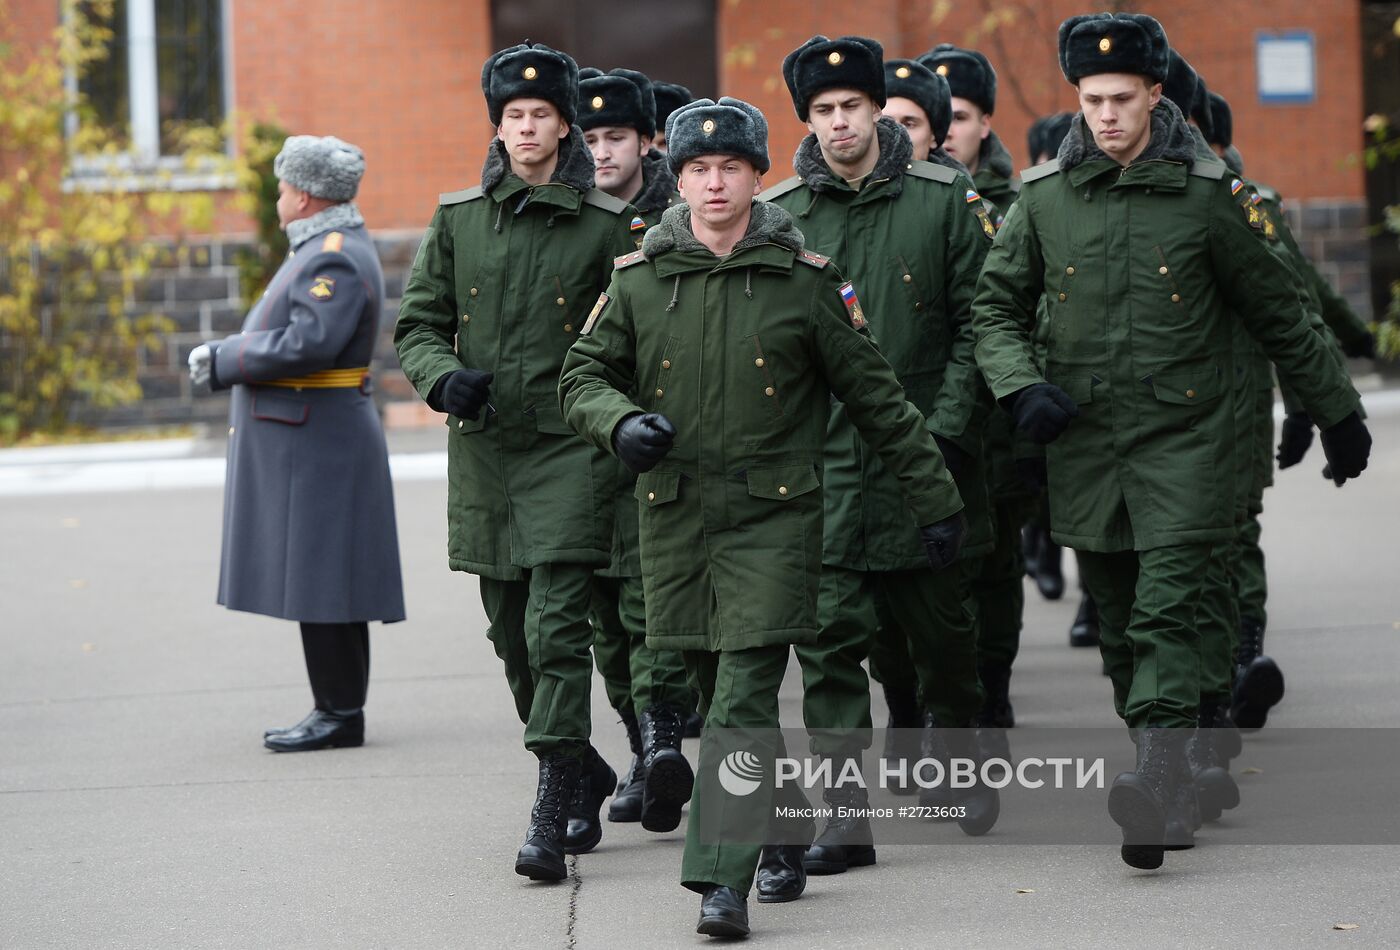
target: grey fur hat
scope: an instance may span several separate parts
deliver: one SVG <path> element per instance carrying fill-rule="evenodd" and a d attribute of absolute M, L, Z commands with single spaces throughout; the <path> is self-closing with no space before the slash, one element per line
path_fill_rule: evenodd
<path fill-rule="evenodd" d="M 1058 41 L 1060 64 L 1066 79 L 1076 85 L 1085 76 L 1107 73 L 1127 73 L 1143 75 L 1157 82 L 1163 82 L 1167 77 L 1169 65 L 1168 50 L 1169 46 L 1164 28 L 1150 15 L 1130 13 L 1098 13 L 1070 17 L 1060 25 Z"/>
<path fill-rule="evenodd" d="M 884 62 L 886 98 L 902 97 L 917 103 L 924 110 L 932 129 L 935 145 L 941 145 L 947 135 L 952 119 L 951 96 L 950 85 L 945 77 L 936 73 L 927 66 L 915 60 L 895 59 Z"/>
<path fill-rule="evenodd" d="M 937 74 L 945 78 L 949 86 L 951 96 L 966 99 L 974 103 L 988 116 L 995 113 L 997 89 L 997 78 L 995 70 L 985 55 L 976 50 L 960 48 L 944 42 L 919 57 L 919 61 Z"/>
<path fill-rule="evenodd" d="M 702 98 L 680 108 L 669 117 L 666 128 L 667 156 L 671 170 L 678 175 L 682 164 L 700 155 L 719 154 L 734 155 L 750 160 L 761 174 L 771 168 L 768 153 L 768 124 L 761 111 L 749 103 L 729 97 L 723 97 L 717 102 Z"/>
<path fill-rule="evenodd" d="M 656 132 L 656 106 L 652 83 L 642 72 L 619 68 L 606 73 L 594 68 L 580 69 L 578 126 L 584 131 L 603 126 L 634 128 L 645 137 L 654 137 Z"/>
<path fill-rule="evenodd" d="M 540 44 L 527 42 L 496 52 L 483 65 L 481 83 L 492 125 L 500 126 L 505 105 L 514 99 L 531 98 L 548 101 L 558 108 L 567 124 L 572 125 L 577 121 L 578 65 L 569 55 Z"/>
<path fill-rule="evenodd" d="M 664 132 L 669 116 L 683 106 L 688 104 L 696 99 L 689 88 L 679 84 L 660 81 L 654 81 L 652 85 L 656 109 L 656 118 L 657 128 Z"/>
<path fill-rule="evenodd" d="M 273 162 L 273 171 L 277 178 L 316 197 L 335 202 L 346 202 L 354 198 L 365 169 L 364 153 L 358 147 L 333 136 L 320 137 L 307 135 L 289 136 Z"/>
<path fill-rule="evenodd" d="M 850 88 L 868 93 L 879 107 L 883 107 L 886 101 L 885 76 L 883 68 L 883 47 L 879 42 L 865 37 L 845 36 L 833 40 L 818 34 L 787 55 L 783 63 L 783 74 L 799 118 L 808 121 L 810 100 L 822 91 L 834 88 Z"/>

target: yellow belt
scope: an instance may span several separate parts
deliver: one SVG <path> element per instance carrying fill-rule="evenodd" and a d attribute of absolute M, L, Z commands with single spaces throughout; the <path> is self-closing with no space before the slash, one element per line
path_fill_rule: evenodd
<path fill-rule="evenodd" d="M 359 388 L 370 371 L 368 366 L 347 368 L 321 370 L 300 377 L 286 378 L 261 382 L 259 385 L 264 385 L 299 389 L 308 388 Z"/>

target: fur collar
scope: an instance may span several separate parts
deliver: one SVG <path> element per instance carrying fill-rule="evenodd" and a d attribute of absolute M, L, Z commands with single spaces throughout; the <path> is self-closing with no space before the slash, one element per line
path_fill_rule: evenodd
<path fill-rule="evenodd" d="M 772 243 L 800 253 L 804 245 L 804 237 L 794 224 L 791 215 L 778 205 L 763 201 L 754 201 L 746 235 L 735 245 L 734 252 L 767 243 Z M 652 259 L 673 251 L 709 252 L 708 248 L 696 238 L 690 226 L 691 210 L 683 201 L 667 208 L 658 224 L 647 230 L 643 239 L 642 250 L 647 259 Z"/>
<path fill-rule="evenodd" d="M 941 145 L 931 151 L 927 159 L 931 163 L 946 167 L 962 174 L 971 179 L 972 175 L 965 165 L 951 155 Z"/>
<path fill-rule="evenodd" d="M 291 250 L 295 250 L 317 235 L 334 230 L 345 230 L 364 226 L 364 219 L 357 207 L 351 201 L 330 206 L 310 217 L 290 222 L 285 229 Z"/>
<path fill-rule="evenodd" d="M 1002 178 L 1009 179 L 1013 176 L 1014 170 L 1012 158 L 1000 140 L 995 131 L 991 131 L 987 138 L 983 140 L 979 148 L 979 172 L 984 170 Z"/>
<path fill-rule="evenodd" d="M 583 132 L 576 125 L 571 127 L 570 134 L 560 142 L 558 158 L 554 172 L 550 179 L 551 183 L 561 183 L 583 195 L 594 188 L 595 181 L 595 168 L 590 150 L 578 144 L 583 142 Z M 509 158 L 503 142 L 498 138 L 493 140 L 488 148 L 488 155 L 483 169 L 481 183 L 484 194 L 490 195 L 494 189 L 510 172 Z"/>
<path fill-rule="evenodd" d="M 670 169 L 665 155 L 654 149 L 642 159 L 643 185 L 641 192 L 630 202 L 637 211 L 643 214 L 664 209 L 677 199 L 677 179 Z"/>
<path fill-rule="evenodd" d="M 1178 107 L 1170 100 L 1163 97 L 1151 115 L 1151 136 L 1147 148 L 1134 160 L 1133 164 L 1153 160 L 1165 160 L 1189 164 L 1196 158 L 1196 144 Z M 1068 133 L 1059 150 L 1058 155 L 1061 171 L 1067 171 L 1087 161 L 1098 159 L 1111 160 L 1097 146 L 1085 126 L 1083 115 L 1074 116 Z"/>
<path fill-rule="evenodd" d="M 899 124 L 882 116 L 875 123 L 880 156 L 867 181 L 890 179 L 896 195 L 901 191 L 903 174 L 913 154 L 912 144 L 907 133 Z M 794 169 L 807 186 L 818 193 L 846 185 L 829 167 L 823 157 L 815 134 L 809 134 L 799 146 L 794 159 Z"/>

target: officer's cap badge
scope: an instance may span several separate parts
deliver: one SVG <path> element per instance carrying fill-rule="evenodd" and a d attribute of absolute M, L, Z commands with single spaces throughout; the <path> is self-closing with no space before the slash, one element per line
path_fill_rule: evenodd
<path fill-rule="evenodd" d="M 1110 52 L 1113 46 L 1111 38 L 1108 36 L 1103 36 L 1099 42 L 1098 47 L 1101 53 L 1106 54 Z"/>
<path fill-rule="evenodd" d="M 832 51 L 827 58 L 828 62 L 833 66 L 840 65 L 844 59 L 843 54 L 838 51 Z"/>
<path fill-rule="evenodd" d="M 522 73 L 523 78 L 527 80 L 533 80 L 537 78 L 538 74 L 538 70 L 533 66 L 526 66 Z"/>
<path fill-rule="evenodd" d="M 706 119 L 702 125 L 702 130 L 704 134 L 709 135 L 713 134 L 716 128 L 716 122 L 712 119 Z"/>
<path fill-rule="evenodd" d="M 947 64 L 940 64 L 936 70 L 937 74 L 941 76 L 947 76 L 949 71 Z"/>
<path fill-rule="evenodd" d="M 898 78 L 903 79 L 907 78 L 912 74 L 908 66 L 901 66 L 896 69 L 895 73 Z"/>

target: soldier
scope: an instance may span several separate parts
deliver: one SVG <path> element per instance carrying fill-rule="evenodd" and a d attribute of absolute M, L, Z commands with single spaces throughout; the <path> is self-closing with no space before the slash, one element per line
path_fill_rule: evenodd
<path fill-rule="evenodd" d="M 495 53 L 483 67 L 482 88 L 498 137 L 490 143 L 480 186 L 441 196 L 403 293 L 395 340 L 404 372 L 430 407 L 449 414 L 449 568 L 478 574 L 489 630 L 525 729 L 525 748 L 539 757 L 538 791 L 515 871 L 533 879 L 556 880 L 566 877 L 565 853 L 586 853 L 601 839 L 598 811 L 617 778 L 590 743 L 591 631 L 588 618 L 594 571 L 609 564 L 613 531 L 612 503 L 618 477 L 615 461 L 578 439 L 559 414 L 554 391 L 565 354 L 583 326 L 590 302 L 606 284 L 613 257 L 631 248 L 628 205 L 595 189 L 593 162 L 576 126 L 577 66 L 569 56 L 544 46 L 524 44 Z"/>
<path fill-rule="evenodd" d="M 915 60 L 895 59 L 884 61 L 886 101 L 881 113 L 901 126 L 909 136 L 915 157 L 941 164 L 955 163 L 958 170 L 970 176 L 962 164 L 951 157 L 943 146 L 952 118 L 950 91 L 946 79 Z"/>
<path fill-rule="evenodd" d="M 811 130 L 793 159 L 797 174 L 761 195 L 795 215 L 809 245 L 835 260 L 864 292 L 872 331 L 914 405 L 924 414 L 965 504 L 969 528 L 958 567 L 939 573 L 927 572 L 919 539 L 899 506 L 893 476 L 856 433 L 843 406 L 833 405 L 824 455 L 825 544 L 818 610 L 821 631 L 815 643 L 796 647 L 804 682 L 803 713 L 815 753 L 832 758 L 837 773 L 870 743 L 870 686 L 863 666 L 878 629 L 912 655 L 923 687 L 924 708 L 947 733 L 953 754 L 968 755 L 969 728 L 982 705 L 977 680 L 973 618 L 965 604 L 976 559 L 992 548 L 979 429 L 989 403 L 972 358 L 971 300 L 993 226 L 968 178 L 953 169 L 914 159 L 911 141 L 900 125 L 880 114 L 887 98 L 881 45 L 867 38 L 815 36 L 787 56 L 782 68 L 797 114 Z M 836 816 L 831 820 L 804 859 L 808 873 L 831 874 L 876 861 L 868 819 Z M 793 874 L 783 873 L 781 849 L 770 849 L 759 872 L 760 899 L 793 887 Z M 981 833 L 991 827 L 994 791 L 980 788 L 962 824 Z M 832 808 L 866 809 L 864 788 L 830 788 L 823 795 Z"/>
<path fill-rule="evenodd" d="M 1060 145 L 1067 134 L 1076 112 L 1062 112 L 1040 117 L 1033 122 L 1028 132 L 1028 152 L 1031 157 L 1031 166 L 1038 165 L 1054 158 Z"/>
<path fill-rule="evenodd" d="M 353 199 L 366 166 L 360 149 L 335 137 L 288 137 L 272 166 L 279 181 L 278 216 L 291 250 L 238 334 L 196 347 L 188 359 L 195 388 L 232 389 L 219 602 L 228 608 L 299 621 L 314 710 L 294 727 L 266 731 L 263 743 L 273 751 L 292 752 L 362 745 L 370 661 L 368 621 L 396 622 L 405 618 L 391 481 L 384 437 L 371 392 L 370 362 L 377 337 L 384 280 L 375 248 Z"/>
<path fill-rule="evenodd" d="M 585 336 L 573 346 L 559 384 L 565 416 L 591 443 L 613 450 L 639 476 L 640 534 L 649 645 L 681 649 L 706 715 L 697 788 L 689 819 L 681 883 L 702 896 L 698 933 L 735 937 L 749 933 L 747 900 L 760 845 L 703 838 L 700 828 L 737 808 L 771 815 L 772 782 L 747 798 L 733 799 L 719 787 L 720 730 L 750 730 L 766 764 L 781 750 L 777 697 L 792 643 L 814 641 L 818 630 L 816 603 L 821 569 L 822 455 L 829 391 L 844 399 L 852 420 L 893 472 L 935 568 L 952 563 L 965 528 L 958 494 L 920 412 L 905 401 L 896 378 L 864 330 L 864 314 L 855 290 L 822 255 L 807 251 L 790 215 L 774 204 L 753 200 L 769 167 L 766 119 L 747 102 L 698 100 L 671 116 L 669 158 L 685 203 L 671 207 L 647 234 L 641 251 L 619 259 L 611 286 L 599 298 Z M 788 859 L 800 876 L 803 845 L 794 845 Z M 779 793 L 803 799 L 790 782 Z"/>
<path fill-rule="evenodd" d="M 682 660 L 676 651 L 654 651 L 645 645 L 645 616 L 638 550 L 634 475 L 619 463 L 612 563 L 596 577 L 593 604 L 595 658 L 611 703 L 624 723 L 633 755 L 631 765 L 608 809 L 609 821 L 640 822 L 649 831 L 668 832 L 680 825 L 681 807 L 689 798 L 694 776 L 680 749 L 684 718 L 691 700 Z M 647 227 L 655 225 L 676 195 L 676 180 L 662 154 L 649 150 L 656 131 L 655 102 L 650 81 L 640 72 L 617 68 L 607 75 L 595 69 L 580 70 L 580 127 L 593 157 L 599 188 L 634 208 L 629 227 L 638 248 Z"/>
<path fill-rule="evenodd" d="M 1031 169 L 986 261 L 974 309 L 978 361 L 995 396 L 1010 406 L 1021 429 L 1047 448 L 1052 524 L 1056 539 L 1077 549 L 1087 585 L 1100 609 L 1103 654 L 1113 680 L 1117 711 L 1137 734 L 1137 766 L 1113 780 L 1108 810 L 1124 832 L 1123 860 L 1136 868 L 1158 867 L 1166 845 L 1189 846 L 1195 795 L 1182 747 L 1196 723 L 1200 691 L 1197 609 L 1213 547 L 1234 536 L 1233 415 L 1231 329 L 1237 319 L 1262 346 L 1320 424 L 1332 474 L 1343 480 L 1359 475 L 1369 455 L 1370 437 L 1357 412 L 1360 399 L 1310 328 L 1287 265 L 1271 252 L 1259 216 L 1220 163 L 1199 158 L 1179 108 L 1160 95 L 1168 61 L 1166 36 L 1157 20 L 1136 13 L 1070 17 L 1059 29 L 1060 67 L 1078 92 L 1081 111 L 1054 162 Z M 1037 303 L 1048 294 L 1046 369 L 1038 368 L 1033 340 Z"/>
<path fill-rule="evenodd" d="M 670 115 L 696 99 L 688 88 L 680 84 L 657 81 L 652 84 L 656 108 L 656 123 L 657 133 L 652 143 L 655 150 L 665 155 L 667 149 L 666 136 L 665 132 Z"/>

